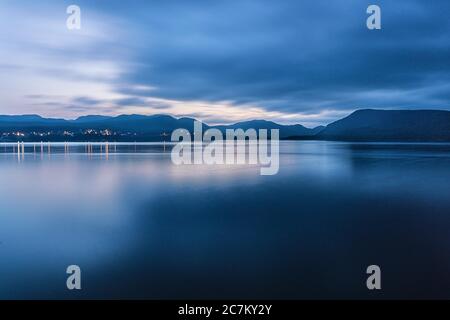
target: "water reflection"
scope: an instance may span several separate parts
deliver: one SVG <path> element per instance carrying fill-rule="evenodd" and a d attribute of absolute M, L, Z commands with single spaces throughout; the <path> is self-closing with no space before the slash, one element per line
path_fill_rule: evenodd
<path fill-rule="evenodd" d="M 372 298 L 365 288 L 365 269 L 370 263 L 382 266 L 384 289 L 379 298 L 450 298 L 450 233 L 450 200 L 447 193 L 450 188 L 450 146 L 446 144 L 359 144 L 305 141 L 301 142 L 283 142 L 280 147 L 280 172 L 274 176 L 260 176 L 258 166 L 234 165 L 209 166 L 203 165 L 173 166 L 170 159 L 171 144 L 68 143 L 0 144 L 0 205 L 0 298 L 336 298 Z M 83 272 L 84 290 L 76 293 L 65 291 L 65 268 L 71 264 L 81 265 Z"/>

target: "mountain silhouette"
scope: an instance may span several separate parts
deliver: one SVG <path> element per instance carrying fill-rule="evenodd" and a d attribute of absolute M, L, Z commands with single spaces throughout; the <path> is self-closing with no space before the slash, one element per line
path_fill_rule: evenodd
<path fill-rule="evenodd" d="M 18 140 L 25 141 L 81 141 L 92 140 L 139 141 L 160 141 L 162 136 L 167 136 L 174 130 L 182 127 L 192 133 L 195 119 L 185 117 L 177 118 L 167 115 L 144 115 L 132 114 L 112 117 L 99 115 L 82 116 L 74 120 L 44 118 L 37 115 L 0 116 L 0 140 L 5 141 L 14 141 Z M 306 128 L 300 125 L 282 125 L 263 120 L 256 120 L 237 123 L 232 125 L 214 126 L 203 124 L 203 129 L 217 128 L 223 132 L 227 129 L 241 128 L 246 130 L 250 128 L 258 129 L 280 129 L 280 139 L 292 136 L 311 136 L 315 134 L 315 130 Z M 22 133 L 16 136 L 12 133 Z"/>
<path fill-rule="evenodd" d="M 203 123 L 203 129 L 216 128 L 225 133 L 226 129 L 279 129 L 281 139 L 337 140 L 346 141 L 394 141 L 417 142 L 450 142 L 450 111 L 432 110 L 380 110 L 364 109 L 356 111 L 344 118 L 330 124 L 325 127 L 321 126 L 311 129 L 298 124 L 292 125 L 284 125 L 265 120 L 255 120 L 239 122 L 234 124 L 211 126 Z M 195 119 L 185 117 L 177 118 L 167 115 L 144 115 L 133 114 L 116 116 L 90 115 L 80 117 L 74 120 L 44 118 L 38 115 L 0 115 L 0 141 L 160 141 L 170 135 L 173 130 L 183 128 L 192 133 Z"/>
<path fill-rule="evenodd" d="M 346 117 L 330 124 L 317 135 L 316 138 L 327 140 L 354 141 L 394 141 L 417 142 L 443 142 L 450 141 L 450 112 L 438 110 L 380 110 L 365 109 L 358 110 Z"/>

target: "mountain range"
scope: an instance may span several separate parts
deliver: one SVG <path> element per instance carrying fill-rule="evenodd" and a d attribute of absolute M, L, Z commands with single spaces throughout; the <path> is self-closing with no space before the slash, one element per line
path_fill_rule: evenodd
<path fill-rule="evenodd" d="M 217 128 L 223 132 L 227 129 L 280 129 L 280 139 L 303 140 L 379 141 L 434 142 L 450 142 L 450 111 L 434 110 L 380 110 L 365 109 L 356 111 L 344 118 L 327 125 L 310 129 L 299 124 L 293 125 L 282 125 L 271 121 L 261 120 L 247 121 L 229 125 L 210 126 L 204 123 L 204 129 Z M 158 141 L 170 139 L 170 133 L 177 128 L 184 128 L 192 132 L 195 119 L 189 118 L 177 118 L 167 115 L 121 115 L 113 117 L 98 115 L 83 116 L 73 120 L 46 118 L 36 115 L 0 115 L 0 141 Z"/>
<path fill-rule="evenodd" d="M 330 124 L 316 136 L 318 139 L 347 141 L 393 141 L 416 142 L 450 142 L 450 111 L 436 110 L 378 110 L 367 109 L 356 111 L 344 118 Z"/>

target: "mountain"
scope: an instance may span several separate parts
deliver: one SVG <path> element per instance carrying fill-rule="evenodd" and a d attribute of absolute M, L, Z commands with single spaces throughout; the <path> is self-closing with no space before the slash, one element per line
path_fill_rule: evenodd
<path fill-rule="evenodd" d="M 21 122 L 39 121 L 44 119 L 41 116 L 32 114 L 30 115 L 0 115 L 0 122 L 16 122 L 23 121 Z"/>
<path fill-rule="evenodd" d="M 45 118 L 35 115 L 11 116 L 0 116 L 0 141 L 87 141 L 102 141 L 106 140 L 123 141 L 159 141 L 176 129 L 183 128 L 192 133 L 195 119 L 189 118 L 176 118 L 166 115 L 151 115 L 151 116 L 133 114 L 129 115 L 121 115 L 114 117 L 98 115 L 83 116 L 74 120 L 54 119 Z M 203 129 L 217 128 L 224 133 L 226 129 L 232 129 L 241 128 L 245 130 L 251 128 L 258 129 L 280 129 L 280 138 L 285 138 L 293 135 L 298 136 L 311 136 L 316 132 L 300 125 L 282 125 L 269 121 L 259 120 L 237 123 L 232 125 L 214 126 L 203 125 Z"/>
<path fill-rule="evenodd" d="M 0 115 L 0 125 L 4 125 L 10 123 L 27 124 L 48 123 L 64 122 L 67 120 L 61 119 L 56 119 L 44 118 L 38 115 Z"/>
<path fill-rule="evenodd" d="M 107 120 L 113 118 L 109 116 L 97 115 L 86 115 L 88 116 L 83 116 L 79 117 L 75 120 L 71 120 L 74 122 L 79 123 L 90 123 L 98 121 L 102 121 Z"/>
<path fill-rule="evenodd" d="M 231 125 L 215 126 L 224 133 L 226 129 L 237 129 L 239 128 L 245 130 L 252 128 L 256 130 L 263 129 L 271 130 L 272 129 L 279 129 L 280 138 L 284 139 L 293 136 L 308 136 L 310 137 L 316 134 L 316 129 L 310 129 L 298 124 L 294 125 L 281 125 L 274 122 L 263 120 L 252 120 L 250 121 L 240 122 Z"/>
<path fill-rule="evenodd" d="M 106 128 L 117 131 L 125 131 L 139 134 L 154 135 L 159 135 L 163 132 L 170 132 L 178 128 L 185 128 L 190 125 L 193 127 L 193 118 L 188 121 L 174 118 L 174 117 L 166 115 L 150 115 L 152 116 L 138 115 L 122 115 L 89 123 L 89 127 Z"/>
<path fill-rule="evenodd" d="M 70 125 L 68 121 L 63 119 L 56 119 L 44 118 L 40 116 L 36 115 L 0 115 L 0 133 L 2 133 L 21 130 L 26 131 L 31 131 L 42 128 L 55 128 L 61 129 L 65 127 Z"/>
<path fill-rule="evenodd" d="M 380 110 L 365 109 L 358 110 L 346 117 L 330 124 L 324 129 L 316 135 L 316 138 L 326 140 L 359 141 L 393 141 L 416 142 L 441 142 L 450 141 L 450 111 L 432 110 Z"/>
<path fill-rule="evenodd" d="M 209 126 L 203 123 L 203 129 L 216 128 L 225 133 L 225 129 L 279 129 L 281 139 L 301 140 L 382 141 L 428 142 L 450 142 L 450 111 L 428 110 L 377 110 L 365 109 L 356 111 L 344 118 L 330 124 L 325 127 L 321 126 L 311 129 L 298 124 L 294 125 L 283 125 L 264 120 L 256 120 L 240 122 L 230 125 Z M 37 115 L 0 116 L 0 141 L 138 141 L 158 141 L 170 139 L 169 135 L 174 129 L 183 128 L 193 132 L 194 118 L 176 118 L 166 115 L 154 115 L 148 116 L 136 115 L 122 115 L 114 117 L 95 115 L 85 116 L 72 120 L 44 118 Z"/>

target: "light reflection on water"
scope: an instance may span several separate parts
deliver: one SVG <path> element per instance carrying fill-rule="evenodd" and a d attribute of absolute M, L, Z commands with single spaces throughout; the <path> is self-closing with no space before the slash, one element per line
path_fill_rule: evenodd
<path fill-rule="evenodd" d="M 204 165 L 174 166 L 170 159 L 170 144 L 50 144 L 0 144 L 0 298 L 336 298 L 357 297 L 366 298 L 450 297 L 450 196 L 450 144 L 376 144 L 303 141 L 281 143 L 280 170 L 276 176 L 260 176 L 258 166 L 208 166 Z M 365 289 L 365 268 L 371 264 L 380 264 L 383 274 L 383 292 L 376 296 Z M 83 275 L 83 291 L 71 293 L 65 289 L 65 268 L 71 264 L 81 265 Z"/>

